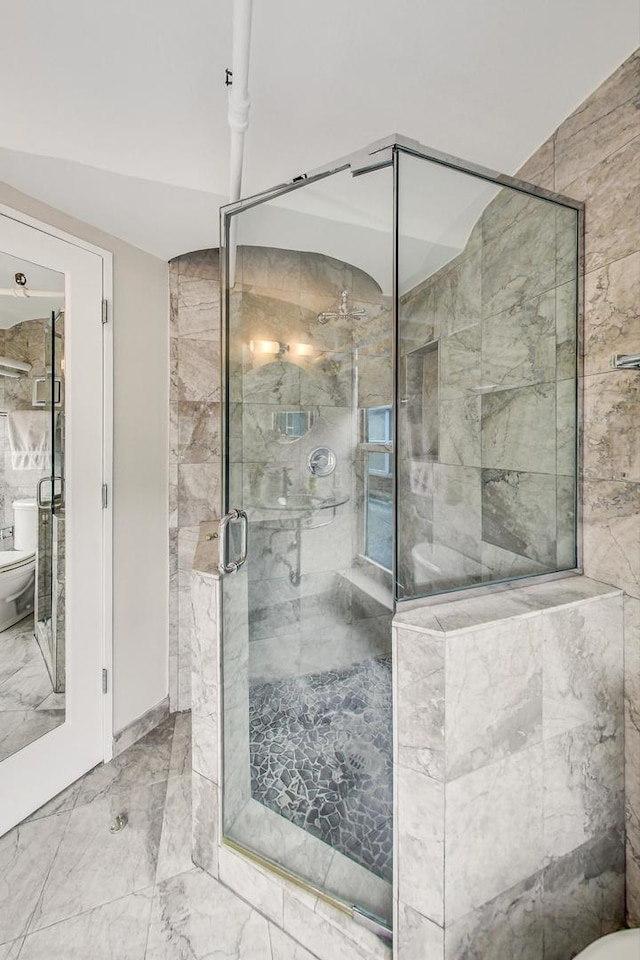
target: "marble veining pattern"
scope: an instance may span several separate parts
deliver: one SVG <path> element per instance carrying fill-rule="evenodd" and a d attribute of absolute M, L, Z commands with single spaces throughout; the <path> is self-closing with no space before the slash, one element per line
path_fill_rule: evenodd
<path fill-rule="evenodd" d="M 202 250 L 178 258 L 170 263 L 170 371 L 169 530 L 171 578 L 169 620 L 170 625 L 169 692 L 171 710 L 185 710 L 191 707 L 191 674 L 190 661 L 191 626 L 189 593 L 178 582 L 178 548 L 183 532 L 205 520 L 218 518 L 220 514 L 220 373 L 219 369 L 220 313 L 218 251 Z"/>
<path fill-rule="evenodd" d="M 0 959 L 5 960 L 243 960 L 313 960 L 317 957 L 208 874 L 194 866 L 190 857 L 190 715 L 178 714 L 172 716 L 109 764 L 95 769 L 0 840 Z M 130 821 L 121 834 L 112 837 L 108 828 L 115 813 L 126 810 Z"/>
<path fill-rule="evenodd" d="M 482 474 L 482 540 L 520 555 L 528 557 L 549 569 L 555 568 L 557 552 L 556 501 L 556 479 L 553 475 L 501 469 L 483 469 Z"/>
<path fill-rule="evenodd" d="M 640 219 L 640 136 L 635 138 L 594 166 L 586 173 L 566 185 L 565 193 L 577 199 L 586 199 L 585 232 L 585 274 L 608 264 L 638 251 L 638 232 L 637 225 Z"/>
<path fill-rule="evenodd" d="M 524 877 L 532 875 L 543 867 L 544 851 L 542 803 L 543 799 L 543 747 L 540 743 L 458 778 L 446 786 L 445 882 L 447 893 L 447 922 L 460 918 Z"/>
<path fill-rule="evenodd" d="M 589 273 L 585 278 L 585 326 L 584 367 L 585 375 L 610 372 L 610 356 L 614 353 L 623 354 L 636 353 L 637 332 L 640 328 L 640 307 L 638 303 L 637 292 L 640 287 L 640 250 L 624 258 L 617 260 Z"/>
<path fill-rule="evenodd" d="M 542 740 L 542 639 L 538 621 L 523 618 L 512 622 L 509 632 L 493 627 L 450 638 L 446 646 L 445 691 L 446 715 L 446 780 L 451 780 L 500 758 L 514 754 Z"/>
<path fill-rule="evenodd" d="M 640 378 L 637 371 L 610 371 L 606 373 L 590 375 L 584 406 L 584 476 L 590 479 L 630 481 L 640 485 L 640 445 L 637 434 L 640 417 Z"/>
<path fill-rule="evenodd" d="M 639 111 L 638 90 L 640 86 L 640 53 L 636 50 L 601 86 L 562 123 L 554 137 L 555 186 L 558 190 L 572 194 L 566 189 L 566 185 L 599 164 L 629 141 L 637 128 Z M 540 182 L 534 175 L 532 182 Z"/>
<path fill-rule="evenodd" d="M 416 930 L 439 960 L 542 960 L 567 960 L 594 938 L 623 926 L 624 881 L 622 836 L 624 819 L 623 746 L 623 598 L 620 591 L 580 576 L 524 587 L 504 586 L 501 591 L 405 610 L 394 620 L 397 776 L 398 915 L 409 926 L 398 931 L 399 960 L 420 959 Z M 443 702 L 439 711 L 421 706 L 423 698 Z M 628 631 L 634 636 L 635 607 L 628 610 Z"/>
<path fill-rule="evenodd" d="M 481 431 L 482 435 L 482 463 L 485 468 L 525 471 L 538 474 L 556 474 L 556 438 L 549 425 L 556 423 L 556 383 L 544 383 L 534 385 L 502 390 L 487 394 L 482 397 Z"/>
<path fill-rule="evenodd" d="M 64 722 L 65 714 L 64 696 L 60 697 L 53 695 L 51 682 L 44 658 L 33 633 L 33 614 L 4 631 L 0 636 L 0 643 L 2 650 L 2 664 L 0 668 L 0 760 L 5 759 Z"/>

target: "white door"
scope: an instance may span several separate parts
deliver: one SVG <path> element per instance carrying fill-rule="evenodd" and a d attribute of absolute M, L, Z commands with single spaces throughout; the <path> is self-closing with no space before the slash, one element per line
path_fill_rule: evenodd
<path fill-rule="evenodd" d="M 109 579 L 104 570 L 103 449 L 104 400 L 102 307 L 105 277 L 110 277 L 109 255 L 8 211 L 0 214 L 0 438 L 0 502 L 4 511 L 0 523 L 6 535 L 13 522 L 15 540 L 0 541 L 0 836 L 104 758 L 104 700 L 102 688 Z"/>

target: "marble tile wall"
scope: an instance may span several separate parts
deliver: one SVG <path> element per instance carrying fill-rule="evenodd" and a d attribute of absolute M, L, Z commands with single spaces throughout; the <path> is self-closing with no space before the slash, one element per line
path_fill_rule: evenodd
<path fill-rule="evenodd" d="M 181 256 L 170 262 L 170 505 L 169 528 L 170 556 L 169 623 L 169 693 L 171 710 L 185 710 L 191 707 L 191 648 L 193 629 L 190 595 L 190 579 L 193 559 L 198 543 L 201 522 L 216 520 L 220 515 L 221 461 L 220 332 L 220 304 L 218 250 L 203 250 Z"/>
<path fill-rule="evenodd" d="M 403 492 L 399 518 L 401 553 L 400 575 L 407 597 L 528 572 L 532 574 L 576 565 L 572 550 L 575 440 L 575 281 L 576 221 L 574 212 L 511 190 L 500 190 L 483 211 L 462 253 L 436 273 L 403 296 L 400 304 L 401 368 L 408 378 L 416 357 L 431 344 L 439 359 L 422 394 L 431 396 L 436 439 L 417 455 L 412 435 L 417 406 L 409 389 L 400 410 L 400 485 Z M 417 569 L 411 554 L 415 544 L 440 573 Z M 414 482 L 417 475 L 424 477 L 420 486 Z"/>
<path fill-rule="evenodd" d="M 436 960 L 518 956 L 533 960 L 567 960 L 597 937 L 624 926 L 624 840 L 623 599 L 621 591 L 582 577 L 524 588 L 508 588 L 491 596 L 449 601 L 399 614 L 395 620 L 394 652 L 396 717 L 397 860 L 396 923 L 399 960 L 421 960 L 428 943 Z"/>
<path fill-rule="evenodd" d="M 585 202 L 585 326 L 583 343 L 584 401 L 583 448 L 583 564 L 586 575 L 625 590 L 626 630 L 626 702 L 627 904 L 629 924 L 640 926 L 640 437 L 640 373 L 611 370 L 610 359 L 613 353 L 637 353 L 640 348 L 640 128 L 640 51 L 636 50 L 554 133 L 520 170 L 519 177 Z"/>

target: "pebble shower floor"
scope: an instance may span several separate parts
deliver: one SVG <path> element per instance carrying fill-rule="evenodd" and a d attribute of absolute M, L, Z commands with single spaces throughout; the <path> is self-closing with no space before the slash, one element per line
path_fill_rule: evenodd
<path fill-rule="evenodd" d="M 392 878 L 392 706 L 391 657 L 370 659 L 345 668 L 306 676 L 253 684 L 250 693 L 250 746 L 253 798 L 389 882 Z"/>

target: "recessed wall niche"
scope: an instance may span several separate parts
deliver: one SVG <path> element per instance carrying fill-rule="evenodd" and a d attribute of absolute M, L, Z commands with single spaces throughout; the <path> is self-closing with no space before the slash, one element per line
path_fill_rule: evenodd
<path fill-rule="evenodd" d="M 406 431 L 407 447 L 407 458 L 413 460 L 437 460 L 439 451 L 439 341 L 433 341 L 413 350 L 406 354 L 403 360 L 405 387 L 401 403 L 406 406 L 407 427 Z"/>

